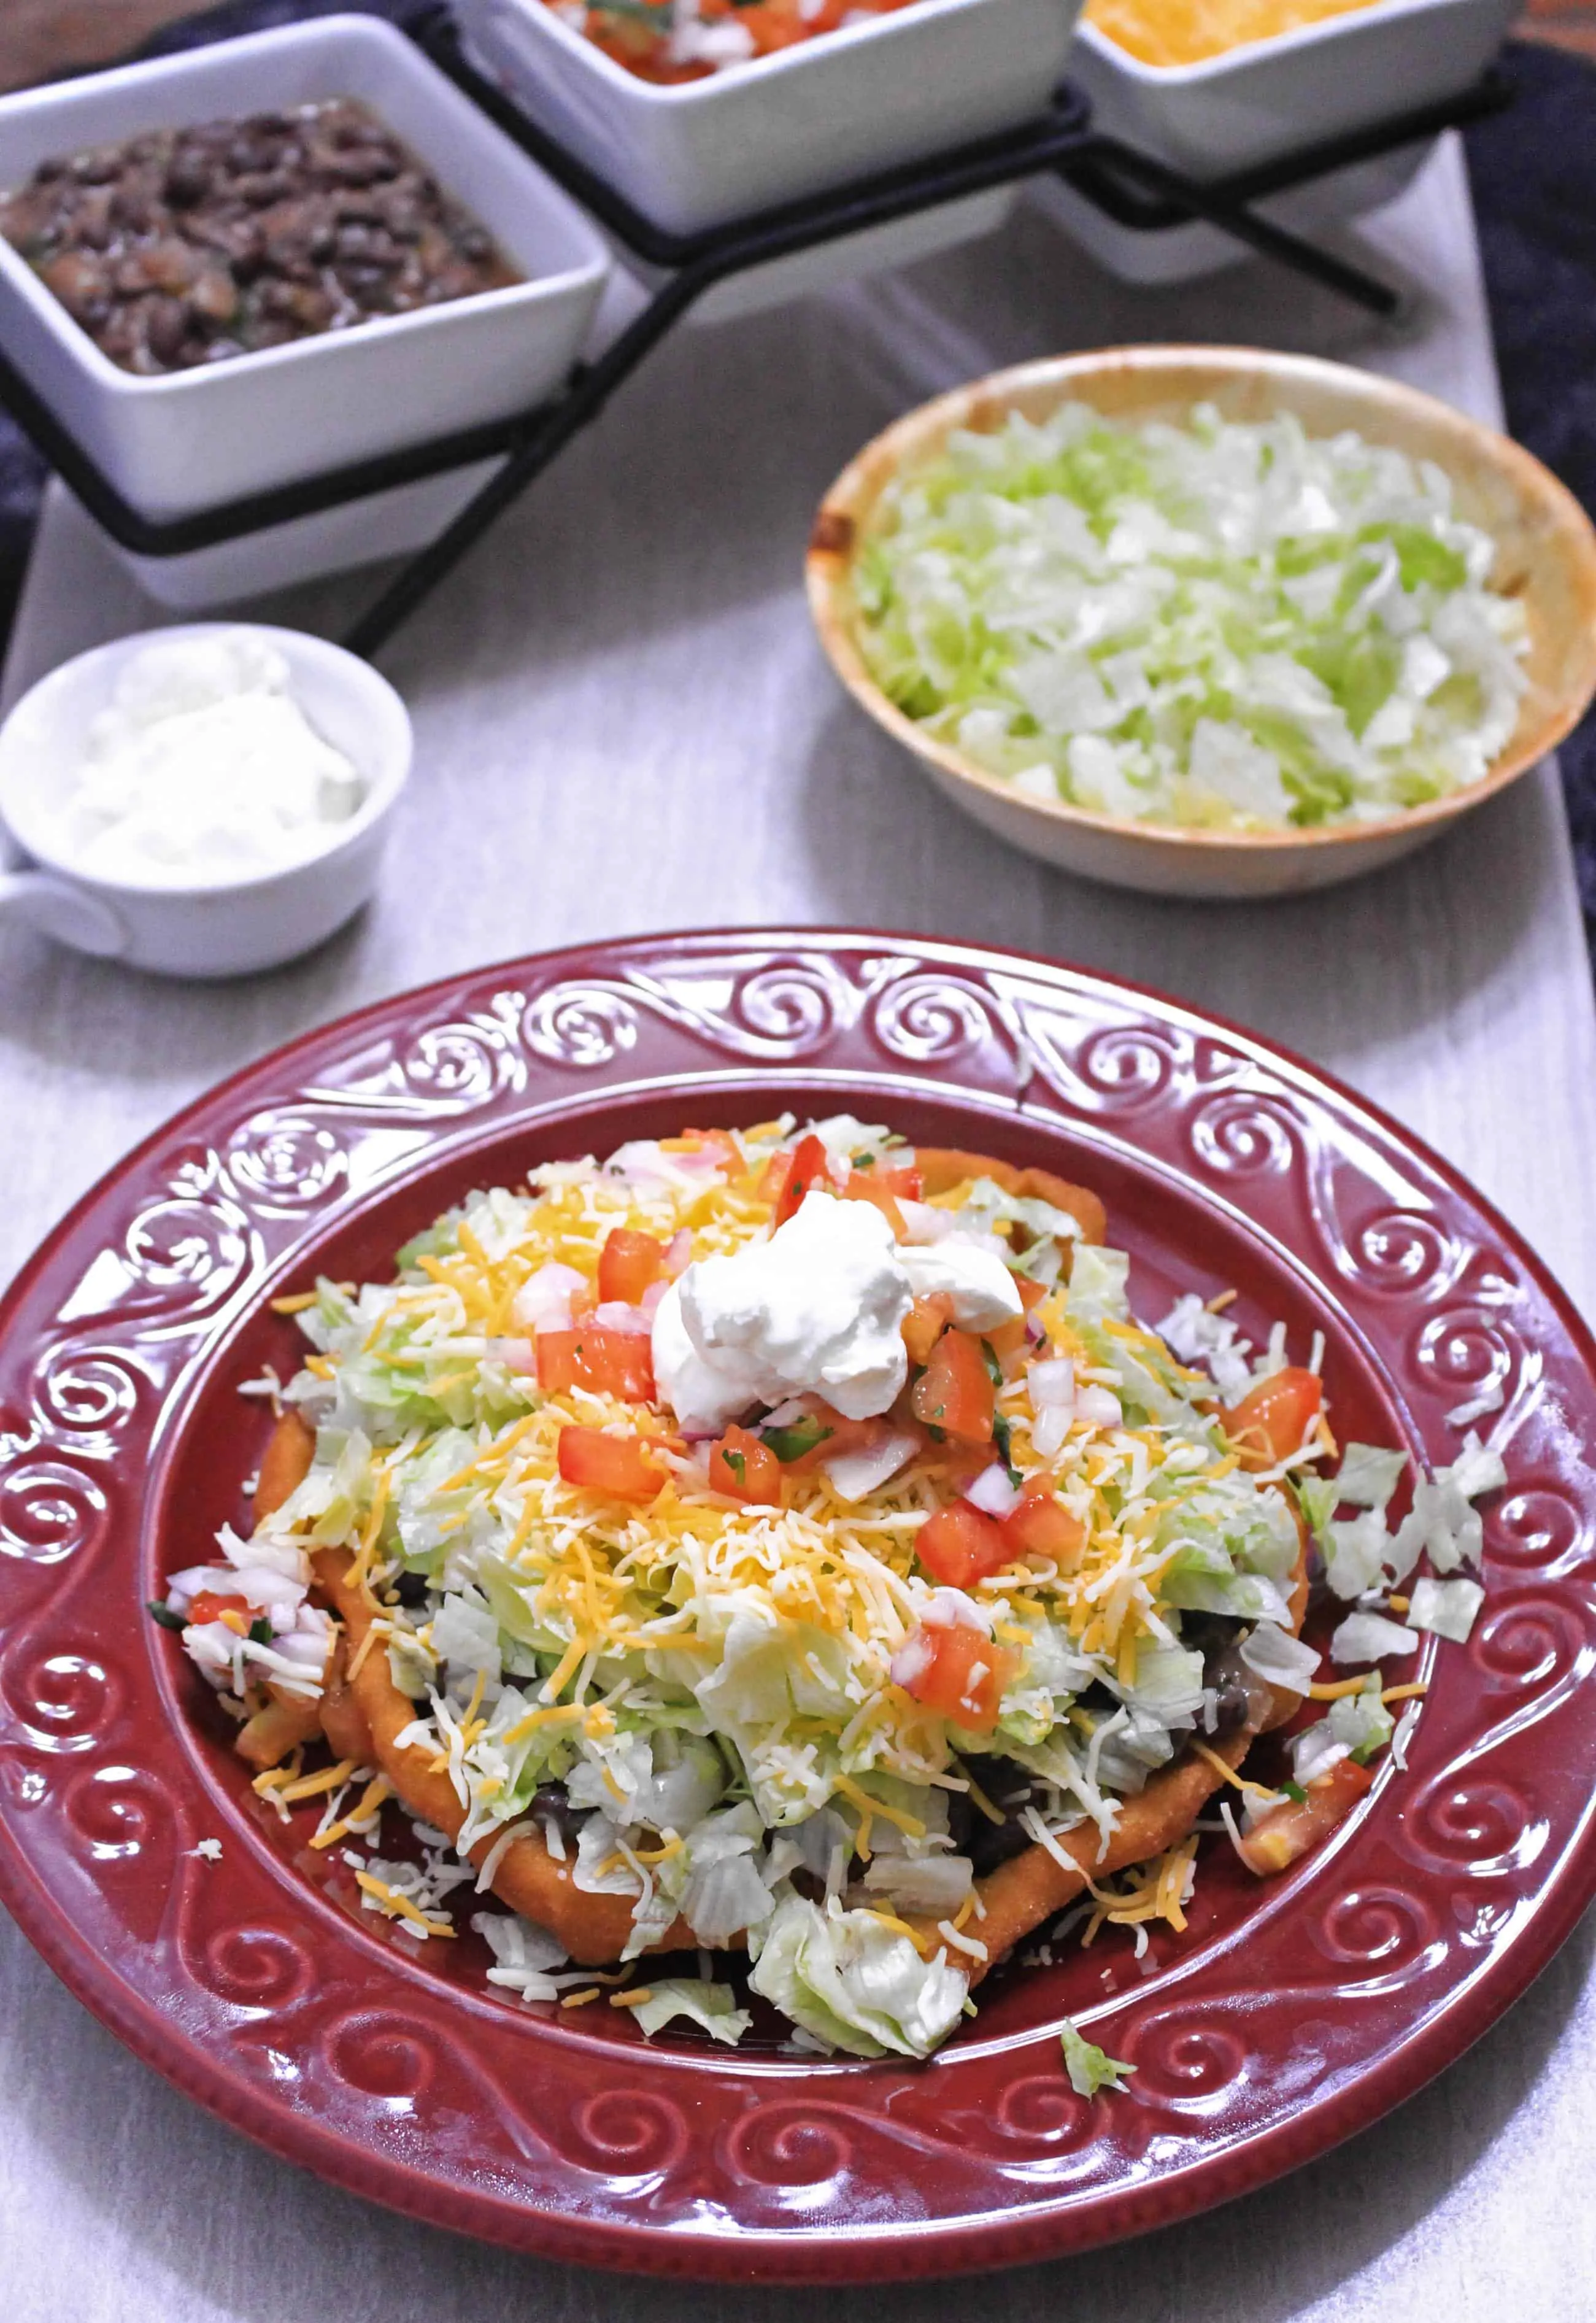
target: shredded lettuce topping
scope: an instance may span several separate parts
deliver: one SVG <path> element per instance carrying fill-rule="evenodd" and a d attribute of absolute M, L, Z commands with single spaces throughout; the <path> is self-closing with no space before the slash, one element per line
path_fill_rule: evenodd
<path fill-rule="evenodd" d="M 1350 432 L 1316 439 L 1289 414 L 1241 425 L 1200 404 L 1184 425 L 1118 423 L 1072 401 L 1039 424 L 1013 412 L 995 432 L 954 431 L 938 457 L 897 475 L 881 496 L 853 570 L 858 640 L 873 675 L 892 701 L 931 736 L 1025 793 L 1117 817 L 1215 829 L 1306 828 L 1384 819 L 1481 781 L 1511 737 L 1525 688 L 1526 619 L 1518 600 L 1492 591 L 1493 540 L 1457 514 L 1445 473 Z"/>
<path fill-rule="evenodd" d="M 1103 2048 L 1087 2041 L 1072 2021 L 1066 2021 L 1061 2030 L 1061 2043 L 1068 2077 L 1076 2093 L 1089 2099 L 1101 2089 L 1120 2090 L 1134 2069 L 1127 2063 L 1110 2058 Z"/>

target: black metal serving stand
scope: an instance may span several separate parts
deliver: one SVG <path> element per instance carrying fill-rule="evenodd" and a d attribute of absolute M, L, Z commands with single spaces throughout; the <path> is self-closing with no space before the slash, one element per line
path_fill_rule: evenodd
<path fill-rule="evenodd" d="M 1068 82 L 1048 114 L 1019 128 L 713 229 L 683 235 L 661 228 L 524 114 L 467 59 L 447 7 L 441 5 L 407 27 L 425 53 L 519 146 L 596 217 L 619 244 L 665 278 L 635 318 L 594 361 L 577 364 L 557 395 L 527 412 L 178 519 L 151 519 L 128 501 L 2 354 L 0 400 L 97 523 L 125 550 L 150 558 L 192 553 L 493 457 L 500 464 L 435 541 L 402 567 L 346 635 L 349 649 L 373 657 L 482 535 L 592 419 L 674 325 L 714 285 L 756 267 L 1032 176 L 1054 173 L 1119 225 L 1151 233 L 1200 220 L 1388 321 L 1399 314 L 1403 295 L 1365 271 L 1259 215 L 1255 204 L 1496 111 L 1510 99 L 1509 84 L 1494 73 L 1466 93 L 1221 180 L 1197 182 L 1092 126 L 1087 103 Z"/>

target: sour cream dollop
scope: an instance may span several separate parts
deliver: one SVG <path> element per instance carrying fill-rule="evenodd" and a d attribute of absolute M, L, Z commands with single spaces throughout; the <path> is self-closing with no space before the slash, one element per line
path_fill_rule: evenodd
<path fill-rule="evenodd" d="M 717 1428 L 757 1403 L 773 1408 L 795 1394 L 818 1393 L 847 1419 L 862 1419 L 887 1412 L 906 1383 L 908 1364 L 900 1327 L 915 1297 L 929 1290 L 947 1290 L 960 1327 L 986 1330 L 1023 1311 L 1011 1276 L 996 1255 L 948 1238 L 932 1252 L 898 1246 L 885 1214 L 875 1207 L 817 1191 L 766 1242 L 692 1264 L 659 1303 L 653 1327 L 653 1365 L 659 1391 L 683 1425 Z"/>
<path fill-rule="evenodd" d="M 253 875 L 286 867 L 318 852 L 361 805 L 363 785 L 350 760 L 318 734 L 292 694 L 289 664 L 275 645 L 254 631 L 241 628 L 209 638 L 155 641 L 130 658 L 118 675 L 110 704 L 90 724 L 87 751 L 60 817 L 63 850 L 87 873 L 110 880 L 188 882 Z"/>
<path fill-rule="evenodd" d="M 1023 1304 L 1011 1272 L 1000 1256 L 954 1234 L 928 1247 L 903 1247 L 899 1253 L 915 1298 L 940 1293 L 950 1297 L 955 1327 L 977 1332 L 991 1330 L 1023 1313 Z"/>
<path fill-rule="evenodd" d="M 913 1299 L 886 1218 L 872 1207 L 815 1191 L 771 1238 L 734 1253 L 695 1262 L 669 1290 L 656 1315 L 653 1337 L 655 1373 L 661 1392 L 684 1423 L 718 1426 L 757 1401 L 773 1406 L 799 1392 L 817 1392 L 848 1418 L 864 1419 L 887 1410 L 906 1382 L 906 1356 L 900 1328 Z"/>

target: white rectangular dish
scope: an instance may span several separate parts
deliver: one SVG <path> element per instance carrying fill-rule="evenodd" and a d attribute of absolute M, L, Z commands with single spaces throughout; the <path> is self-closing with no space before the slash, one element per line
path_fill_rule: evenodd
<path fill-rule="evenodd" d="M 459 0 L 456 13 L 472 52 L 521 107 L 659 226 L 685 235 L 1014 126 L 1044 110 L 1062 74 L 1081 0 L 924 0 L 698 80 L 660 87 L 619 66 L 538 0 Z"/>
<path fill-rule="evenodd" d="M 186 371 L 141 377 L 113 363 L 45 288 L 23 257 L 0 238 L 0 344 L 125 499 L 151 519 L 185 515 L 514 413 L 556 388 L 576 356 L 610 267 L 606 246 L 582 210 L 396 31 L 375 18 L 350 14 L 326 18 L 0 99 L 0 187 L 20 185 L 41 161 L 148 132 L 344 96 L 363 100 L 495 235 L 525 282 Z"/>

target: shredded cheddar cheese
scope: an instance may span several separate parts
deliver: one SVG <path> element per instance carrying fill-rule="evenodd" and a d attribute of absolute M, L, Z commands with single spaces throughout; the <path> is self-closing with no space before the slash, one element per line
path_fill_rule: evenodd
<path fill-rule="evenodd" d="M 1114 42 L 1144 63 L 1167 69 L 1206 61 L 1243 45 L 1274 39 L 1378 4 L 1376 0 L 1088 0 L 1085 19 Z"/>
<path fill-rule="evenodd" d="M 371 1873 L 357 1870 L 354 1875 L 356 1885 L 384 1915 L 399 1921 L 428 1938 L 452 1939 L 456 1932 L 449 1921 L 427 1914 L 408 1898 Z"/>

